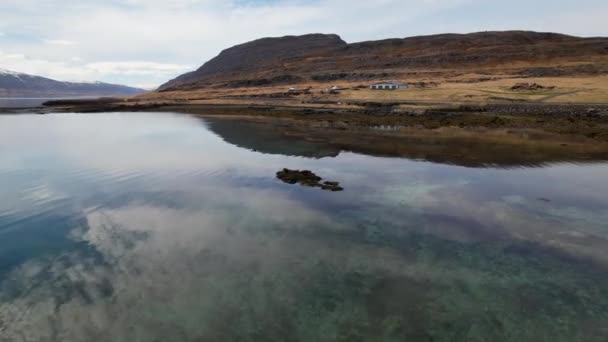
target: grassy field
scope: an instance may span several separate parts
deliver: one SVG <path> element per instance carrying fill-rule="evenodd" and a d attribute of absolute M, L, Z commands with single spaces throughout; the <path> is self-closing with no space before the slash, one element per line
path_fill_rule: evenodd
<path fill-rule="evenodd" d="M 432 79 L 410 79 L 405 82 L 426 82 L 428 87 L 416 87 L 394 91 L 376 91 L 368 89 L 354 89 L 358 86 L 366 84 L 362 82 L 309 83 L 296 85 L 300 88 L 311 87 L 311 93 L 295 96 L 286 95 L 290 86 L 281 86 L 250 88 L 203 89 L 194 91 L 180 92 L 150 93 L 133 98 L 137 101 L 166 101 L 179 103 L 206 104 L 246 104 L 299 106 L 303 105 L 315 107 L 346 108 L 349 102 L 371 101 L 376 102 L 402 102 L 414 104 L 437 103 L 468 103 L 521 102 L 562 103 L 608 103 L 608 76 L 567 77 L 517 78 L 507 75 L 489 77 L 476 74 L 467 74 L 456 77 Z M 529 90 L 512 90 L 511 87 L 518 83 L 536 83 L 553 89 Z M 344 89 L 335 94 L 329 94 L 326 90 L 334 85 Z"/>
<path fill-rule="evenodd" d="M 377 91 L 366 89 L 345 91 L 341 94 L 343 98 L 353 100 L 385 101 L 440 102 L 486 102 L 519 101 L 557 103 L 608 103 L 608 76 L 600 76 L 598 77 L 557 78 L 508 78 L 481 82 L 469 83 L 465 81 L 456 82 L 452 80 L 441 82 L 435 87 L 406 89 L 395 91 Z M 511 87 L 518 83 L 536 83 L 548 87 L 556 87 L 552 89 L 530 90 L 512 90 Z"/>

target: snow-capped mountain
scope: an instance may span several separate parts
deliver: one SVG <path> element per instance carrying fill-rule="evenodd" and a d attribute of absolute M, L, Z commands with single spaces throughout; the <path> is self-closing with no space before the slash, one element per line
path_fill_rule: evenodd
<path fill-rule="evenodd" d="M 0 75 L 6 75 L 15 76 L 24 75 L 13 71 L 12 71 L 0 68 Z"/>
<path fill-rule="evenodd" d="M 0 97 L 35 97 L 92 96 L 121 96 L 138 94 L 145 92 L 145 90 L 131 87 L 100 82 L 63 82 L 54 80 L 47 78 L 21 73 L 0 68 Z"/>

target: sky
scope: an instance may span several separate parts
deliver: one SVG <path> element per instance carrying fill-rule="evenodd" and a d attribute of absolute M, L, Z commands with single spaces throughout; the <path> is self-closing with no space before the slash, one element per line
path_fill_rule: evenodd
<path fill-rule="evenodd" d="M 0 0 L 0 68 L 68 81 L 101 81 L 149 88 L 153 88 L 185 72 L 196 69 L 227 47 L 262 37 L 292 35 L 311 33 L 336 33 L 349 42 L 441 33 L 463 33 L 494 30 L 529 30 L 557 32 L 581 36 L 608 36 L 608 0 L 307 0 Z"/>

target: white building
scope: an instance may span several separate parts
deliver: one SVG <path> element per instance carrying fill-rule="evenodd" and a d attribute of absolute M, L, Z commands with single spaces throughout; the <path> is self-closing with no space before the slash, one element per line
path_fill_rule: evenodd
<path fill-rule="evenodd" d="M 370 85 L 370 89 L 375 90 L 390 90 L 405 89 L 409 88 L 409 85 L 404 83 L 390 81 L 388 82 L 381 82 Z"/>

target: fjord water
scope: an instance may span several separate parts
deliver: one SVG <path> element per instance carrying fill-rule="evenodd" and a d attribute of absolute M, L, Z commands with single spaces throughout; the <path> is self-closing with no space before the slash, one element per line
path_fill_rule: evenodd
<path fill-rule="evenodd" d="M 0 98 L 0 108 L 29 108 L 41 106 L 45 102 L 53 99 L 47 98 Z"/>
<path fill-rule="evenodd" d="M 601 162 L 583 164 L 566 162 L 535 167 L 473 168 L 422 161 L 357 154 L 315 142 L 272 139 L 244 124 L 166 113 L 118 113 L 85 115 L 71 114 L 0 116 L 0 341 L 606 341 L 608 330 L 608 164 Z M 346 191 L 330 192 L 283 183 L 274 176 L 282 168 L 311 170 L 326 180 L 339 181 Z"/>
<path fill-rule="evenodd" d="M 95 97 L 80 96 L 82 97 L 64 97 L 42 98 L 38 97 L 24 98 L 4 98 L 0 97 L 0 109 L 4 108 L 7 109 L 14 109 L 19 108 L 28 109 L 42 106 L 42 104 L 48 101 L 55 100 L 68 99 L 73 100 L 74 98 L 85 99 L 90 99 Z"/>

